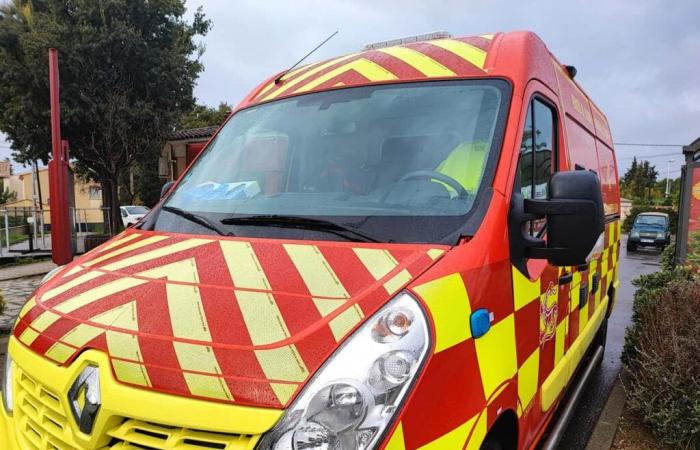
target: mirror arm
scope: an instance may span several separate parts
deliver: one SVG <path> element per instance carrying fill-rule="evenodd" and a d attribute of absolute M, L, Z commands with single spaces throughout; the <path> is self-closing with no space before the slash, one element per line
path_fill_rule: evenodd
<path fill-rule="evenodd" d="M 528 199 L 524 199 L 524 213 L 537 216 L 535 218 L 540 218 L 552 215 L 564 215 L 581 213 L 582 211 L 591 214 L 595 214 L 596 205 L 593 201 L 576 199 L 572 200 L 566 199 L 542 200 Z"/>

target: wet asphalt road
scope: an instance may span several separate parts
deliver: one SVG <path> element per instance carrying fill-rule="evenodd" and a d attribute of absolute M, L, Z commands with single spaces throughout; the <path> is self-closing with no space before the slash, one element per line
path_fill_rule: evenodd
<path fill-rule="evenodd" d="M 654 272 L 659 269 L 659 251 L 642 249 L 632 253 L 626 253 L 626 236 L 624 236 L 620 254 L 619 276 L 621 284 L 616 304 L 608 324 L 608 331 L 606 348 L 601 366 L 595 373 L 584 390 L 580 401 L 559 445 L 559 450 L 581 450 L 585 448 L 621 368 L 620 356 L 623 349 L 625 329 L 630 323 L 631 319 L 634 288 L 630 282 L 640 275 Z"/>

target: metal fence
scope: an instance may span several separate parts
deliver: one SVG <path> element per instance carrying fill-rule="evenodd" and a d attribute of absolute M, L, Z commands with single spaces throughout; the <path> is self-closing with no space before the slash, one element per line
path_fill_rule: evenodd
<path fill-rule="evenodd" d="M 19 254 L 30 254 L 38 252 L 47 253 L 51 251 L 51 238 L 50 234 L 51 226 L 50 211 L 46 209 L 38 209 L 26 207 L 0 209 L 0 257 L 10 257 Z M 110 207 L 100 208 L 70 208 L 70 214 L 74 254 L 82 253 L 92 246 L 85 241 L 93 240 L 97 236 L 113 236 L 113 231 L 110 220 Z"/>

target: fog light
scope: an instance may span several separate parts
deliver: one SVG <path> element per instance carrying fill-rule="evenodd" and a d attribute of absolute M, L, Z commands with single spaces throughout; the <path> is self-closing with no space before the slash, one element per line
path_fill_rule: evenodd
<path fill-rule="evenodd" d="M 369 379 L 369 384 L 378 391 L 382 392 L 396 387 L 404 383 L 410 378 L 414 364 L 416 363 L 416 359 L 411 353 L 404 351 L 395 351 L 386 354 L 377 359 L 371 371 Z"/>

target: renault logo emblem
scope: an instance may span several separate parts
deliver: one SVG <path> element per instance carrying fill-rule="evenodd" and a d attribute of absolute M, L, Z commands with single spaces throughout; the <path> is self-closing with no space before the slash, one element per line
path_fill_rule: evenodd
<path fill-rule="evenodd" d="M 99 371 L 97 367 L 93 366 L 87 366 L 80 374 L 73 384 L 69 391 L 68 398 L 73 416 L 77 423 L 81 432 L 88 434 L 92 432 L 95 420 L 99 409 L 101 405 L 101 400 L 99 376 Z"/>

